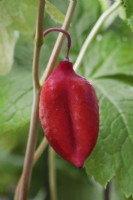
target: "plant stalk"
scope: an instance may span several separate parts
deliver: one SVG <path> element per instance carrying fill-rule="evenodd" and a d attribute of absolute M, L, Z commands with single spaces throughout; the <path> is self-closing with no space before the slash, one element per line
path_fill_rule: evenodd
<path fill-rule="evenodd" d="M 39 64 L 40 50 L 42 43 L 42 34 L 43 20 L 44 12 L 45 0 L 40 0 L 39 3 L 38 15 L 37 20 L 36 32 L 36 36 L 35 45 L 33 67 L 34 87 L 35 91 L 34 89 L 35 92 L 37 87 L 38 88 L 37 91 L 39 91 L 40 91 L 40 85 L 38 79 L 38 68 Z M 70 24 L 71 20 L 74 10 L 76 2 L 76 0 L 71 0 L 69 5 L 63 26 L 64 29 L 67 30 Z M 49 63 L 53 63 L 54 63 L 55 59 L 55 57 L 57 58 L 63 42 L 64 36 L 62 35 L 59 36 L 57 40 L 54 48 L 53 53 L 50 59 Z M 43 152 L 47 145 L 47 141 L 46 138 L 44 138 L 38 148 L 35 153 L 34 158 L 32 161 L 33 166 L 37 161 Z M 19 194 L 20 188 L 24 187 L 25 183 L 25 178 L 23 179 L 27 173 L 25 173 L 25 170 L 24 170 L 19 181 L 18 185 L 16 189 L 15 198 L 15 200 L 20 200 L 23 198 L 23 195 L 21 195 L 22 197 L 20 198 L 19 199 Z M 40 81 L 40 83 L 43 83 L 46 79 L 54 66 L 54 64 L 52 64 L 49 68 L 49 64 L 48 64 L 46 68 L 46 70 L 43 77 Z M 28 149 L 30 148 L 27 145 L 27 151 L 29 151 Z M 25 165 L 24 169 L 28 168 L 26 166 L 28 165 Z M 27 164 L 29 162 L 28 159 L 24 158 L 27 160 Z M 33 124 L 31 120 L 31 128 Z M 35 109 L 34 107 L 35 103 L 34 102 L 33 109 Z M 38 93 L 37 97 L 39 96 L 39 92 Z M 29 141 L 30 139 L 32 137 L 29 137 Z M 37 140 L 37 138 L 35 138 L 33 139 Z M 30 174 L 29 178 L 29 180 L 31 176 Z M 31 173 L 32 173 L 32 169 L 31 168 Z M 56 53 L 57 51 L 58 53 L 58 54 Z M 34 142 L 36 143 L 38 141 Z M 35 146 L 34 149 L 35 151 Z M 32 168 L 31 166 L 29 167 Z M 52 60 L 53 58 L 53 62 Z M 43 81 L 41 80 L 43 79 Z M 57 55 L 54 55 L 55 54 Z M 29 134 L 30 136 L 30 133 Z"/>
<path fill-rule="evenodd" d="M 104 200 L 110 200 L 110 194 L 111 190 L 110 192 L 111 187 L 111 183 L 110 181 L 107 185 L 105 190 L 104 191 Z"/>
<path fill-rule="evenodd" d="M 51 147 L 49 147 L 49 155 L 48 159 L 49 157 L 48 163 L 49 161 L 48 165 L 49 163 L 49 182 L 50 190 L 51 200 L 57 200 L 57 196 L 56 183 L 56 177 L 55 162 L 55 153 Z"/>
<path fill-rule="evenodd" d="M 39 159 L 46 148 L 48 144 L 46 137 L 44 137 L 44 138 L 39 146 L 35 152 L 33 162 L 33 167 Z"/>
<path fill-rule="evenodd" d="M 15 199 L 18 200 L 25 200 L 27 199 L 28 191 L 30 184 L 31 177 L 32 173 L 33 159 L 38 136 L 39 112 L 39 107 L 38 109 L 39 101 L 40 87 L 39 78 L 39 74 L 38 70 L 39 66 L 40 50 L 43 43 L 42 30 L 43 32 L 43 24 L 44 14 L 45 0 L 39 0 L 38 10 L 37 17 L 36 29 L 35 44 L 33 60 L 33 93 L 34 93 L 33 97 L 33 101 L 31 117 L 29 132 L 28 140 L 26 150 L 23 168 L 22 174 L 19 182 L 17 188 L 15 195 Z"/>
<path fill-rule="evenodd" d="M 24 162 L 23 170 L 21 180 L 19 187 L 19 200 L 25 200 L 27 199 L 28 191 L 30 185 L 31 173 L 32 175 L 33 158 L 36 145 L 38 136 L 38 125 L 39 121 L 38 114 L 39 94 L 39 91 L 38 94 L 34 94 L 33 108 L 32 112 L 31 123 L 29 133 L 28 141 L 26 150 L 26 154 Z"/>
<path fill-rule="evenodd" d="M 82 47 L 80 51 L 76 61 L 74 65 L 74 69 L 77 70 L 82 62 L 86 52 L 87 51 L 90 44 L 93 40 L 102 26 L 105 21 L 106 21 L 107 17 L 117 10 L 120 6 L 123 3 L 120 1 L 116 1 L 113 5 L 102 14 L 98 20 L 89 34 Z"/>

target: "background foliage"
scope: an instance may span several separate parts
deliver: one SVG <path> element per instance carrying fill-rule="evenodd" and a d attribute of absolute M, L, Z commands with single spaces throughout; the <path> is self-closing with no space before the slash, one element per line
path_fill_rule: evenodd
<path fill-rule="evenodd" d="M 79 69 L 79 73 L 85 76 L 92 82 L 96 89 L 99 100 L 100 110 L 100 132 L 98 142 L 93 152 L 86 162 L 85 166 L 85 170 L 78 170 L 57 156 L 56 162 L 57 174 L 57 186 L 59 199 L 70 199 L 83 200 L 88 198 L 89 200 L 96 199 L 102 199 L 103 186 L 105 186 L 109 180 L 113 178 L 112 185 L 112 194 L 111 199 L 124 200 L 123 194 L 128 197 L 133 194 L 133 161 L 132 157 L 133 151 L 133 75 L 133 35 L 131 30 L 133 26 L 133 4 L 132 0 L 124 0 L 124 5 L 126 9 L 119 10 L 118 15 L 106 22 L 106 26 L 100 31 L 95 40 L 90 46 L 81 67 Z M 5 196 L 11 199 L 19 176 L 22 168 L 24 154 L 27 137 L 32 101 L 32 80 L 31 73 L 34 42 L 35 24 L 37 1 L 25 0 L 12 1 L 0 0 L 0 97 L 0 191 L 1 196 Z M 71 25 L 70 32 L 72 37 L 73 43 L 70 55 L 72 61 L 75 62 L 77 56 L 83 42 L 96 21 L 103 11 L 105 1 L 92 0 L 94 1 L 83 0 L 77 2 L 76 11 Z M 49 199 L 47 150 L 34 168 L 31 190 L 30 192 L 34 199 Z M 55 26 L 61 27 L 69 1 L 47 1 L 44 28 Z M 40 75 L 44 69 L 48 60 L 57 35 L 55 33 L 48 36 L 42 49 L 40 65 L 41 65 Z M 121 15 L 125 11 L 127 18 L 123 21 Z M 64 58 L 64 47 L 59 58 L 59 60 Z M 40 126 L 40 141 L 44 135 L 43 134 Z"/>

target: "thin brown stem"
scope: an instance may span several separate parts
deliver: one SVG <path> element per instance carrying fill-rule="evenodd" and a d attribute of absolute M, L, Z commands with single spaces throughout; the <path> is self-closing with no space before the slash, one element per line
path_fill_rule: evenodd
<path fill-rule="evenodd" d="M 111 183 L 110 181 L 107 185 L 105 190 L 104 191 L 104 200 L 110 200 L 110 194 L 111 190 L 110 192 L 111 188 Z"/>
<path fill-rule="evenodd" d="M 55 158 L 55 153 L 51 147 L 49 147 L 49 154 L 48 156 L 49 160 L 48 158 L 49 164 L 49 182 L 50 190 L 51 200 L 57 200 L 57 196 L 56 183 L 56 177 L 55 162 L 54 163 L 55 159 L 54 156 Z"/>
<path fill-rule="evenodd" d="M 15 200 L 26 200 L 27 198 L 28 190 L 30 185 L 30 181 L 32 172 L 33 158 L 36 144 L 38 135 L 38 124 L 39 120 L 38 115 L 38 110 L 39 96 L 35 97 L 34 96 L 33 107 L 31 120 L 30 131 L 29 129 L 29 134 L 27 146 L 25 159 L 24 163 L 23 170 L 22 174 L 17 187 L 16 190 L 15 196 Z M 32 134 L 33 134 L 34 132 L 34 138 Z"/>
<path fill-rule="evenodd" d="M 38 68 L 39 64 L 40 50 L 42 43 L 42 28 L 44 12 L 45 0 L 39 0 L 39 5 L 36 30 L 36 36 L 35 45 L 33 65 L 33 77 L 34 83 L 33 81 L 34 88 L 34 92 L 36 97 L 38 97 L 39 95 L 40 87 L 38 79 Z M 31 159 L 31 160 L 25 158 L 25 163 L 28 163 L 23 166 L 25 166 L 23 170 L 24 170 L 22 174 L 16 189 L 15 196 L 15 200 L 25 200 L 28 192 L 28 188 L 27 189 L 23 192 L 22 190 L 23 186 L 24 188 L 28 186 L 25 184 L 26 178 L 26 169 L 30 160 L 32 164 L 30 164 L 30 173 L 27 178 L 29 179 L 28 187 L 30 184 L 30 180 L 32 171 L 33 159 L 33 155 Z M 45 72 L 42 79 L 40 81 L 41 85 L 48 76 L 52 70 L 54 66 L 56 60 L 58 56 L 63 42 L 64 36 L 65 35 L 60 34 L 57 40 L 50 59 Z M 70 3 L 67 12 L 62 28 L 66 31 L 69 27 L 74 11 L 76 3 L 76 0 L 70 0 Z M 34 159 L 34 165 L 42 153 L 45 146 L 43 143 L 45 139 L 44 139 L 39 146 L 36 152 Z M 34 119 L 33 121 L 31 118 L 31 123 L 30 127 L 29 136 L 31 133 Z M 37 131 L 33 130 L 34 134 L 36 131 L 36 137 L 33 139 L 37 140 Z M 35 105 L 38 100 L 37 101 L 38 98 L 33 99 L 35 100 L 33 104 Z M 36 144 L 36 141 L 33 142 L 35 142 L 33 146 L 32 147 L 34 146 L 33 151 L 34 152 Z M 26 153 L 28 150 L 30 145 L 27 145 L 27 148 Z M 34 110 L 35 109 L 33 105 L 33 109 L 32 113 L 35 113 Z M 36 114 L 38 113 L 38 105 L 37 107 Z M 38 120 L 37 118 L 36 125 L 38 124 Z M 23 193 L 21 196 L 20 198 L 20 192 Z M 28 141 L 29 141 L 31 137 L 29 137 Z M 27 155 L 29 155 L 28 152 Z M 41 145 L 41 149 L 40 147 Z M 25 194 L 25 198 L 24 196 Z"/>
<path fill-rule="evenodd" d="M 19 182 L 17 188 L 15 195 L 15 200 L 25 200 L 27 199 L 28 191 L 30 184 L 31 177 L 32 171 L 33 161 L 34 153 L 37 141 L 38 136 L 39 110 L 38 106 L 39 104 L 40 85 L 39 82 L 39 74 L 38 70 L 39 66 L 40 50 L 43 42 L 42 34 L 43 28 L 43 22 L 44 14 L 45 0 L 39 0 L 38 13 L 37 19 L 36 30 L 35 44 L 33 60 L 33 84 L 34 92 L 32 109 L 30 125 L 28 140 L 27 145 L 24 162 L 23 171 Z"/>
<path fill-rule="evenodd" d="M 46 137 L 44 137 L 44 138 L 39 146 L 35 152 L 33 162 L 33 167 L 34 167 L 36 163 L 41 156 L 44 151 L 46 148 L 48 144 Z M 18 200 L 19 198 L 19 188 L 21 183 L 22 177 L 23 176 L 21 176 L 18 184 L 15 192 L 15 196 L 14 200 Z"/>
<path fill-rule="evenodd" d="M 33 166 L 34 166 L 42 154 L 46 148 L 48 144 L 46 137 L 44 137 L 44 138 L 39 146 L 35 152 L 34 157 Z"/>

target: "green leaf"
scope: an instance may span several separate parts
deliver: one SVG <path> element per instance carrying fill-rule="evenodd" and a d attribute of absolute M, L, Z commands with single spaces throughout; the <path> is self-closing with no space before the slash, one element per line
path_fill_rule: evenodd
<path fill-rule="evenodd" d="M 119 38 L 115 31 L 111 31 L 105 34 L 100 33 L 102 34 L 97 35 L 96 40 L 90 47 L 90 50 L 86 56 L 84 60 L 84 66 L 85 74 L 90 77 L 96 78 L 105 76 L 121 74 L 128 75 L 133 75 L 133 57 L 131 52 L 133 52 L 133 42 L 131 32 L 128 32 L 119 34 Z M 126 26 L 125 29 L 127 28 Z"/>
<path fill-rule="evenodd" d="M 96 146 L 93 152 L 86 162 L 85 168 L 88 174 L 94 176 L 96 180 L 104 186 L 106 185 L 108 181 L 115 177 L 118 181 L 121 192 L 125 194 L 128 197 L 133 194 L 133 162 L 132 158 L 133 150 L 133 125 L 132 127 L 133 117 L 132 113 L 133 109 L 133 63 L 133 57 L 131 52 L 133 52 L 133 46 L 131 32 L 126 28 L 127 32 L 123 32 L 123 28 L 119 30 L 119 38 L 116 34 L 115 29 L 108 30 L 108 33 L 102 35 L 98 35 L 95 43 L 91 45 L 88 53 L 84 61 L 84 65 L 83 72 L 92 82 L 96 89 L 99 101 L 100 111 L 100 131 L 98 141 Z M 129 37 L 125 37 L 127 34 Z"/>
<path fill-rule="evenodd" d="M 47 0 L 46 3 L 46 11 L 52 19 L 53 20 L 57 23 L 62 24 L 63 22 L 65 17 L 63 13 L 55 6 Z"/>
<path fill-rule="evenodd" d="M 0 30 L 0 75 L 3 75 L 9 72 L 13 63 L 14 49 L 16 43 L 17 37 L 15 34 L 15 32 L 13 32 L 9 29 L 5 28 L 2 28 L 1 32 Z"/>
<path fill-rule="evenodd" d="M 12 27 L 12 31 L 15 30 L 21 30 L 21 32 L 27 32 L 31 34 L 35 30 L 35 26 L 37 6 L 37 1 L 32 1 L 26 0 L 22 1 L 20 0 L 16 1 L 14 0 L 10 1 L 6 0 L 1 0 L 0 3 L 0 29 L 7 27 Z"/>
<path fill-rule="evenodd" d="M 1 106 L 0 113 L 0 136 L 1 138 L 0 143 L 0 147 L 7 150 L 11 150 L 12 149 L 16 146 L 23 145 L 23 142 L 26 140 L 25 135 L 28 131 L 28 125 L 27 127 L 30 117 L 31 106 L 32 98 L 32 89 L 31 70 L 28 70 L 28 68 L 31 69 L 32 63 L 32 50 L 29 51 L 32 45 L 23 41 L 23 45 L 19 44 L 16 49 L 15 52 L 15 65 L 13 66 L 13 70 L 7 75 L 0 78 L 0 87 L 1 85 L 0 94 L 0 108 Z M 18 52 L 18 56 L 17 57 L 16 52 Z M 20 139 L 21 143 L 19 144 Z"/>
<path fill-rule="evenodd" d="M 23 22 L 22 20 L 21 24 L 18 24 L 18 23 L 14 25 L 14 28 L 16 28 L 20 30 L 22 32 L 27 33 L 33 37 L 33 36 L 35 33 L 36 21 L 37 9 L 38 5 L 37 7 L 37 1 L 25 0 L 23 2 L 22 0 L 21 6 L 21 10 L 23 18 Z"/>
<path fill-rule="evenodd" d="M 96 87 L 99 98 L 100 112 L 100 128 L 99 139 L 95 149 L 86 164 L 86 168 L 88 173 L 93 174 L 96 179 L 100 183 L 105 186 L 108 181 L 114 176 L 117 178 L 122 191 L 127 195 L 132 195 L 133 189 L 132 191 L 133 185 L 133 165 L 132 161 L 133 145 L 133 128 L 132 124 L 133 118 L 132 114 L 133 106 L 133 82 L 130 83 L 130 85 L 122 82 L 122 81 L 110 79 L 103 79 L 95 80 L 94 83 L 95 87 Z"/>
<path fill-rule="evenodd" d="M 21 3 L 20 5 L 21 1 L 20 0 L 14 1 L 16 0 L 7 1 L 9 0 L 1 0 L 0 3 L 0 29 L 1 29 L 10 25 L 13 23 L 18 23 L 18 24 L 22 21 L 23 17 L 22 19 L 21 7 Z"/>
<path fill-rule="evenodd" d="M 10 151 L 15 148 L 19 146 L 23 146 L 27 139 L 28 130 L 31 112 L 31 107 L 33 99 L 32 92 L 33 94 L 32 77 L 32 61 L 33 57 L 34 41 L 29 36 L 21 35 L 19 39 L 15 48 L 15 60 L 12 71 L 5 76 L 0 76 L 0 131 L 0 146 L 2 149 Z M 40 63 L 40 72 L 42 67 L 44 72 L 44 66 L 46 66 L 47 58 L 48 60 L 48 55 L 51 50 L 53 46 L 51 44 L 51 40 L 54 40 L 55 35 L 50 35 L 50 38 L 47 38 L 45 45 L 42 49 L 42 53 L 47 51 L 47 56 L 41 56 Z"/>
<path fill-rule="evenodd" d="M 112 2 L 105 0 L 99 0 L 99 1 L 101 5 L 102 10 L 103 12 L 107 10 L 110 6 L 112 3 Z"/>
<path fill-rule="evenodd" d="M 35 23 L 36 9 L 37 2 L 33 4 L 33 3 L 29 6 L 28 2 L 25 0 L 24 2 L 12 0 L 12 1 L 5 0 L 1 0 L 0 3 L 0 59 L 0 76 L 9 72 L 13 63 L 14 55 L 14 48 L 16 43 L 17 37 L 18 39 L 19 34 L 18 30 L 29 34 L 32 36 L 35 29 Z"/>
<path fill-rule="evenodd" d="M 128 18 L 128 23 L 131 27 L 133 30 L 133 1 L 131 0 L 123 0 L 125 9 L 126 10 L 127 20 Z"/>

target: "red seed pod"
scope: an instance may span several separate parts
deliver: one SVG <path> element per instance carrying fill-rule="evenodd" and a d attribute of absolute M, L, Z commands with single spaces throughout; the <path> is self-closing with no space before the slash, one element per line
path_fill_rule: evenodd
<path fill-rule="evenodd" d="M 99 114 L 98 103 L 94 88 L 85 78 L 77 74 L 73 69 L 72 63 L 68 61 L 61 61 L 53 73 L 52 73 L 44 84 L 40 95 L 39 112 L 40 120 L 46 137 L 49 143 L 58 154 L 66 160 L 70 162 L 77 167 L 82 167 L 86 158 L 87 158 L 95 146 L 98 135 L 99 127 Z"/>

